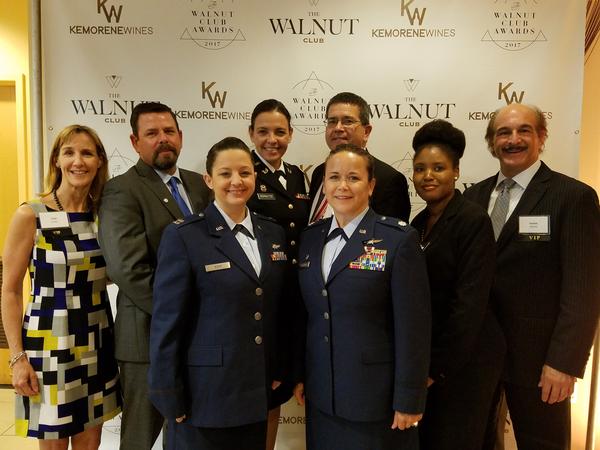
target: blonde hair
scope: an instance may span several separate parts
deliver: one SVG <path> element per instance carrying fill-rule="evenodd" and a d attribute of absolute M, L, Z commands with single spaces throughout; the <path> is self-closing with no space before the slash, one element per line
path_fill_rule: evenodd
<path fill-rule="evenodd" d="M 72 139 L 74 135 L 84 133 L 88 135 L 95 144 L 97 155 L 101 162 L 100 166 L 95 176 L 89 191 L 92 212 L 96 213 L 104 186 L 108 178 L 108 161 L 105 149 L 97 133 L 91 128 L 83 125 L 73 124 L 62 129 L 56 137 L 52 146 L 46 178 L 46 191 L 39 195 L 45 196 L 50 194 L 60 186 L 62 181 L 62 171 L 57 167 L 57 163 L 61 148 Z"/>

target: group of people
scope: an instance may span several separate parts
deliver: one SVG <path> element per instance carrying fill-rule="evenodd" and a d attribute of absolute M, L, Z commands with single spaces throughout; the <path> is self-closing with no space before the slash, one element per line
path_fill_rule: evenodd
<path fill-rule="evenodd" d="M 19 207 L 10 225 L 3 256 L 2 318 L 10 348 L 16 403 L 16 433 L 40 439 L 40 449 L 98 449 L 102 423 L 122 411 L 120 449 L 151 449 L 166 422 L 166 449 L 273 450 L 281 405 L 293 397 L 306 408 L 307 450 L 494 450 L 509 407 L 519 450 L 568 450 L 570 443 L 570 396 L 586 365 L 598 319 L 600 212 L 596 192 L 587 185 L 551 170 L 539 159 L 549 131 L 543 113 L 536 107 L 510 103 L 489 120 L 485 138 L 500 172 L 460 193 L 456 188 L 466 135 L 447 121 L 434 119 L 415 133 L 412 183 L 427 206 L 409 224 L 410 206 L 407 178 L 366 149 L 372 128 L 368 103 L 355 93 L 335 94 L 326 107 L 325 138 L 329 152 L 315 169 L 307 192 L 303 171 L 283 159 L 293 136 L 290 113 L 280 101 L 269 99 L 256 105 L 248 129 L 253 151 L 239 138 L 229 136 L 209 148 L 204 175 L 178 167 L 183 135 L 172 109 L 160 102 L 139 103 L 132 112 L 130 141 L 140 158 L 134 167 L 108 181 L 106 152 L 94 130 L 77 124 L 60 131 L 51 150 L 46 192 Z M 114 325 L 106 292 L 109 281 L 119 286 Z M 23 318 L 23 277 L 29 267 L 32 292 Z"/>

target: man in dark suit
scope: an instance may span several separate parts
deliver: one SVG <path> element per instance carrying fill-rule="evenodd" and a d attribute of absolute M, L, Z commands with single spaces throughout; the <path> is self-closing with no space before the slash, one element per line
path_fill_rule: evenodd
<path fill-rule="evenodd" d="M 169 107 L 160 103 L 139 103 L 132 112 L 130 141 L 141 159 L 123 175 L 111 179 L 105 186 L 99 213 L 99 236 L 110 279 L 119 287 L 115 325 L 116 357 L 119 363 L 124 400 L 120 449 L 150 449 L 162 428 L 163 418 L 150 402 L 148 395 L 147 373 L 149 366 L 149 335 L 152 307 L 152 288 L 157 260 L 157 251 L 163 230 L 170 223 L 187 215 L 202 211 L 208 202 L 208 190 L 200 174 L 178 168 L 176 164 L 182 145 L 182 135 L 175 116 Z"/>
<path fill-rule="evenodd" d="M 468 189 L 464 195 L 488 209 L 497 239 L 497 269 L 490 300 L 507 339 L 507 356 L 499 392 L 504 391 L 519 450 L 567 450 L 570 445 L 570 396 L 573 391 L 576 377 L 582 378 L 596 329 L 599 311 L 600 269 L 598 254 L 600 250 L 600 213 L 597 196 L 592 188 L 574 179 L 553 171 L 538 159 L 547 137 L 546 120 L 538 108 L 517 104 L 511 104 L 497 111 L 489 122 L 486 137 L 491 154 L 500 161 L 500 172 Z"/>
<path fill-rule="evenodd" d="M 365 149 L 372 129 L 368 104 L 362 97 L 350 92 L 342 92 L 331 98 L 326 107 L 326 126 L 325 139 L 330 150 L 334 150 L 339 144 L 352 144 Z M 405 221 L 409 220 L 411 206 L 409 197 L 407 180 L 404 175 L 388 164 L 374 157 L 374 165 L 376 184 L 369 204 L 377 214 L 399 218 Z M 310 219 L 311 223 L 319 219 L 331 216 L 331 210 L 326 203 L 322 194 L 322 187 L 324 172 L 324 164 L 319 164 L 312 173 L 309 191 L 309 195 L 312 200 Z"/>

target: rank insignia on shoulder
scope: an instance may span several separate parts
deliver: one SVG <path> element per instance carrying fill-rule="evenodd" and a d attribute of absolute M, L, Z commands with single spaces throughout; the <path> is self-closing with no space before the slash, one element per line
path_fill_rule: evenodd
<path fill-rule="evenodd" d="M 216 227 L 215 230 L 216 231 L 221 231 L 225 228 L 221 225 L 220 225 Z"/>
<path fill-rule="evenodd" d="M 176 220 L 172 222 L 175 224 L 180 224 L 184 222 L 184 219 L 176 219 Z"/>
<path fill-rule="evenodd" d="M 271 257 L 272 261 L 287 261 L 287 255 L 282 251 L 274 251 L 273 253 L 272 251 Z"/>
<path fill-rule="evenodd" d="M 409 225 L 406 223 L 408 222 L 402 221 L 404 220 L 399 220 L 398 223 L 398 225 L 405 226 Z"/>

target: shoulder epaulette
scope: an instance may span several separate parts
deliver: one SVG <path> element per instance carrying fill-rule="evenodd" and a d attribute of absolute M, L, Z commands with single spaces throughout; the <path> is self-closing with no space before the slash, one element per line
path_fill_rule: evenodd
<path fill-rule="evenodd" d="M 204 213 L 197 213 L 199 214 L 194 214 L 186 217 L 182 219 L 178 219 L 174 221 L 172 222 L 179 227 L 183 226 L 203 220 L 205 219 Z"/>
<path fill-rule="evenodd" d="M 395 218 L 386 216 L 380 216 L 377 218 L 377 222 L 388 226 L 398 228 L 404 231 L 408 231 L 409 227 L 408 223 L 400 219 Z"/>

